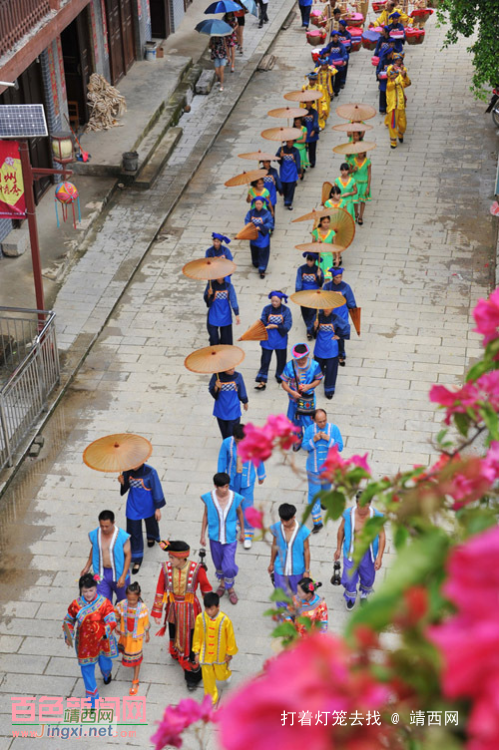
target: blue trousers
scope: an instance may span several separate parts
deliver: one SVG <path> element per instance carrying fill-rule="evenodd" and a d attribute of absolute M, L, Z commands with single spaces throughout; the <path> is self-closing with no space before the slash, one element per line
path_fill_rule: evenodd
<path fill-rule="evenodd" d="M 277 361 L 275 377 L 278 382 L 281 383 L 281 376 L 287 361 L 287 348 L 283 349 L 266 349 L 262 347 L 261 352 L 261 358 L 260 369 L 256 377 L 256 382 L 267 383 L 268 377 L 268 373 L 272 356 L 272 352 L 275 352 Z"/>
<path fill-rule="evenodd" d="M 304 6 L 306 5 L 299 4 L 300 14 L 301 12 L 302 23 L 302 27 L 308 28 L 310 21 L 310 15 L 312 7 L 312 5 Z"/>
<path fill-rule="evenodd" d="M 266 270 L 269 262 L 270 252 L 270 244 L 266 247 L 257 247 L 254 243 L 250 242 L 250 246 L 252 261 L 253 266 L 258 269 L 260 273 L 264 273 Z"/>
<path fill-rule="evenodd" d="M 232 588 L 239 569 L 235 561 L 235 556 L 237 548 L 237 541 L 227 544 L 223 544 L 215 540 L 210 540 L 210 548 L 216 575 L 219 581 L 223 579 L 226 590 Z"/>
<path fill-rule="evenodd" d="M 314 472 L 308 472 L 308 503 L 312 505 L 312 515 L 314 526 L 322 522 L 321 504 L 319 498 L 314 500 L 315 495 L 321 491 L 327 491 L 331 489 L 331 484 L 327 482 L 323 482 L 320 478 L 319 474 Z"/>
<path fill-rule="evenodd" d="M 297 586 L 299 582 L 304 576 L 304 572 L 296 575 L 285 575 L 274 572 L 274 585 L 276 589 L 279 588 L 285 591 L 288 596 L 292 597 L 292 595 L 297 593 Z M 277 602 L 277 607 L 287 607 L 287 602 Z"/>
<path fill-rule="evenodd" d="M 241 417 L 233 420 L 224 420 L 217 418 L 218 425 L 223 439 L 233 436 L 233 430 L 234 426 L 240 423 Z"/>
<path fill-rule="evenodd" d="M 324 375 L 324 390 L 325 394 L 334 393 L 337 378 L 338 368 L 338 357 L 322 358 L 316 356 L 314 357 L 319 364 Z"/>
<path fill-rule="evenodd" d="M 135 520 L 127 518 L 127 532 L 131 537 L 131 541 L 132 563 L 142 563 L 144 551 L 144 547 L 142 529 L 142 519 Z M 159 542 L 161 539 L 159 525 L 154 515 L 150 517 L 143 519 L 145 523 L 147 539 Z"/>
<path fill-rule="evenodd" d="M 230 486 L 231 490 L 243 496 L 243 502 L 241 506 L 244 514 L 244 522 L 245 538 L 252 538 L 254 531 L 254 527 L 247 521 L 245 512 L 247 508 L 254 506 L 254 485 L 244 488 L 239 487 L 242 474 L 236 474 L 235 481 Z"/>
<path fill-rule="evenodd" d="M 360 586 L 361 598 L 365 598 L 372 592 L 376 573 L 370 550 L 367 550 L 357 568 L 352 560 L 351 561 L 344 557 L 343 561 L 342 584 L 344 587 L 344 597 L 347 601 L 351 601 L 355 602 L 357 595 L 357 586 L 360 580 Z"/>
<path fill-rule="evenodd" d="M 215 326 L 207 322 L 207 328 L 209 336 L 209 342 L 210 346 L 222 344 L 227 345 L 233 345 L 233 337 L 232 324 L 225 326 Z"/>
<path fill-rule="evenodd" d="M 85 687 L 86 699 L 91 701 L 91 706 L 95 707 L 95 701 L 99 699 L 99 694 L 95 676 L 95 672 L 96 662 L 89 664 L 80 664 L 81 671 Z M 101 654 L 98 658 L 98 663 L 103 677 L 106 678 L 111 674 L 112 668 L 112 659 Z"/>
<path fill-rule="evenodd" d="M 103 579 L 97 584 L 97 592 L 113 603 L 113 592 L 116 596 L 116 602 L 120 601 L 126 598 L 126 587 L 131 583 L 130 574 L 128 573 L 123 587 L 118 588 L 117 583 L 113 578 L 113 571 L 109 568 L 103 568 Z"/>
<path fill-rule="evenodd" d="M 345 339 L 341 337 L 340 337 L 338 341 L 338 356 L 341 358 L 346 359 L 345 343 Z"/>
<path fill-rule="evenodd" d="M 313 308 L 308 308 L 301 306 L 301 311 L 302 317 L 307 329 L 307 334 L 313 333 L 315 319 L 316 317 L 316 312 Z"/>
<path fill-rule="evenodd" d="M 290 398 L 287 413 L 287 418 L 300 428 L 300 435 L 299 433 L 300 443 L 303 438 L 303 435 L 307 427 L 313 424 L 313 421 L 311 416 L 304 414 L 296 415 L 297 408 L 296 401 Z"/>
<path fill-rule="evenodd" d="M 296 186 L 296 182 L 282 182 L 283 195 L 284 199 L 284 206 L 292 206 Z"/>

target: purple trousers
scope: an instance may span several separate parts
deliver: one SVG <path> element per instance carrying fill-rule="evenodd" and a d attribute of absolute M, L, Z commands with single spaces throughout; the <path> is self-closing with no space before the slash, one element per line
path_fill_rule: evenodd
<path fill-rule="evenodd" d="M 128 573 L 123 587 L 119 588 L 117 585 L 117 581 L 113 580 L 113 571 L 109 568 L 103 568 L 104 575 L 103 578 L 98 584 L 97 589 L 98 594 L 103 596 L 113 603 L 113 591 L 116 595 L 116 602 L 120 601 L 126 598 L 126 588 L 130 583 L 130 574 Z"/>
<path fill-rule="evenodd" d="M 360 586 L 361 598 L 364 598 L 373 592 L 373 586 L 375 578 L 375 568 L 371 558 L 371 553 L 368 549 L 357 567 L 356 568 L 354 562 L 349 560 L 345 556 L 343 559 L 343 569 L 341 582 L 345 589 L 344 594 L 345 599 L 355 602 L 357 595 L 357 586 L 360 580 Z"/>
<path fill-rule="evenodd" d="M 297 593 L 297 586 L 299 582 L 303 577 L 304 573 L 296 575 L 284 575 L 274 572 L 274 585 L 276 589 L 281 588 L 290 597 Z M 285 602 L 277 602 L 277 607 L 285 608 L 289 605 Z"/>
<path fill-rule="evenodd" d="M 224 580 L 226 590 L 232 588 L 239 569 L 235 561 L 235 556 L 237 548 L 237 541 L 227 544 L 223 544 L 217 541 L 210 539 L 210 546 L 212 558 L 215 568 L 216 575 L 219 580 Z"/>

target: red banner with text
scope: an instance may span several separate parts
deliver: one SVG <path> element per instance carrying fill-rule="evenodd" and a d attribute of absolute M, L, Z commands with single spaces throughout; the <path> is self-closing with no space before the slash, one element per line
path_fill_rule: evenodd
<path fill-rule="evenodd" d="M 26 209 L 23 178 L 19 149 L 19 144 L 15 141 L 5 140 L 0 142 L 0 218 L 7 219 L 22 219 L 26 217 Z"/>

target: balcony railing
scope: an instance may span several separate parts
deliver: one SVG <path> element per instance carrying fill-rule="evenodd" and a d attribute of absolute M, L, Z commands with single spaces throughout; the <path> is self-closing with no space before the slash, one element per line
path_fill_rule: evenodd
<path fill-rule="evenodd" d="M 16 43 L 20 40 L 45 16 L 50 13 L 51 7 L 49 0 L 0 0 L 0 57 L 12 49 Z"/>

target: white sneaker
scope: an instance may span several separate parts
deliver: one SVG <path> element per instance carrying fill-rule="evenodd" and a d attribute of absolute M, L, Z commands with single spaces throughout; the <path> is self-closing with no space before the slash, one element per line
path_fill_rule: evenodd
<path fill-rule="evenodd" d="M 247 537 L 244 541 L 243 545 L 244 549 L 251 549 L 252 545 L 252 540 L 248 538 Z"/>

